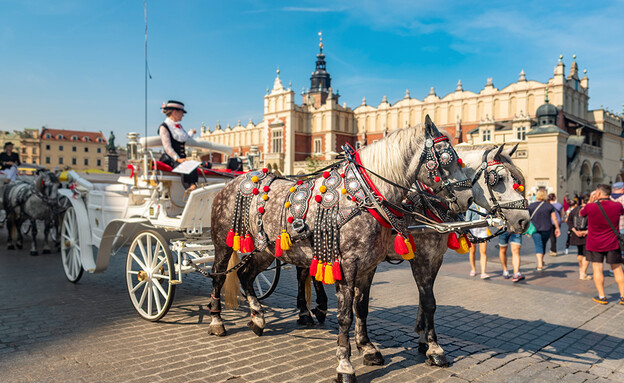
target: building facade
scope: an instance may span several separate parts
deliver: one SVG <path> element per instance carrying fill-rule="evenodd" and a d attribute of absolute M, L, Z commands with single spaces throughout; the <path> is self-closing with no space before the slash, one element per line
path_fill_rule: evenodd
<path fill-rule="evenodd" d="M 40 150 L 41 155 L 40 160 L 42 165 L 48 168 L 70 169 L 80 171 L 91 169 L 105 170 L 106 162 L 105 158 L 106 154 L 106 140 L 101 132 L 90 132 L 42 128 L 39 137 L 41 149 Z"/>
<path fill-rule="evenodd" d="M 202 138 L 234 147 L 235 155 L 245 156 L 257 148 L 260 156 L 260 165 L 287 174 L 302 174 L 333 160 L 346 142 L 356 146 L 365 145 L 383 137 L 392 129 L 402 128 L 424 122 L 425 116 L 430 115 L 435 124 L 449 133 L 455 144 L 518 144 L 519 148 L 514 155 L 514 161 L 525 174 L 528 194 L 534 193 L 540 188 L 558 194 L 586 192 L 599 183 L 611 183 L 621 180 L 622 160 L 624 156 L 623 117 L 603 109 L 589 110 L 589 79 L 586 72 L 580 77 L 575 56 L 568 75 L 561 57 L 555 67 L 553 77 L 544 82 L 528 80 L 523 70 L 517 81 L 501 89 L 496 88 L 490 78 L 479 93 L 464 90 L 460 80 L 454 92 L 439 98 L 433 87 L 423 100 L 412 98 L 407 90 L 403 99 L 392 104 L 384 97 L 377 106 L 368 105 L 366 99 L 354 109 L 338 103 L 339 95 L 333 92 L 321 41 L 315 69 L 310 80 L 310 88 L 302 93 L 301 105 L 296 103 L 294 90 L 283 86 L 278 72 L 272 88 L 264 97 L 264 115 L 261 123 L 221 127 L 219 123 L 212 131 L 202 125 Z"/>

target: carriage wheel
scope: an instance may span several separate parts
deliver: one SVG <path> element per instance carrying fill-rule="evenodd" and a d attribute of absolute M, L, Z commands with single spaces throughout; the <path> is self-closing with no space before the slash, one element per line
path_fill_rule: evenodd
<path fill-rule="evenodd" d="M 80 279 L 83 273 L 83 268 L 81 262 L 81 254 L 77 219 L 75 209 L 71 207 L 67 209 L 63 218 L 61 232 L 61 256 L 64 270 L 67 278 L 70 282 L 75 283 Z"/>
<path fill-rule="evenodd" d="M 259 274 L 258 274 L 253 283 L 253 285 L 258 301 L 269 297 L 276 288 L 278 283 L 281 269 L 281 261 L 278 259 L 274 259 L 273 263 L 265 270 Z M 244 296 L 246 296 L 245 292 L 241 290 Z"/>
<path fill-rule="evenodd" d="M 138 234 L 134 239 L 129 249 L 126 264 L 126 278 L 129 297 L 135 309 L 142 318 L 151 321 L 158 321 L 167 313 L 173 301 L 176 286 L 169 283 L 175 275 L 175 270 L 171 251 L 167 242 L 160 233 L 152 230 L 147 230 Z"/>

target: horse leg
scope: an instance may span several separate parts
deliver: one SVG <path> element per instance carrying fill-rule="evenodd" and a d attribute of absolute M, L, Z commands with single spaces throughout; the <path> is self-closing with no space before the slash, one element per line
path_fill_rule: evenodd
<path fill-rule="evenodd" d="M 37 229 L 36 220 L 31 218 L 30 223 L 31 221 L 31 227 L 32 241 L 30 255 L 34 256 L 38 255 L 37 246 L 37 235 L 38 231 Z M 21 233 L 21 226 L 21 224 L 19 229 Z"/>
<path fill-rule="evenodd" d="M 15 225 L 14 218 L 13 214 L 7 214 L 6 225 L 8 234 L 7 239 L 7 249 L 10 250 L 14 250 L 15 246 L 13 242 L 14 234 L 15 236 L 14 229 Z"/>
<path fill-rule="evenodd" d="M 324 323 L 327 315 L 328 305 L 328 299 L 323 283 L 312 278 L 312 282 L 315 289 L 317 306 L 311 311 L 317 319 L 320 324 Z"/>
<path fill-rule="evenodd" d="M 443 258 L 443 254 L 431 256 L 422 252 L 410 261 L 413 276 L 418 286 L 419 294 L 419 303 L 417 319 L 415 330 L 419 336 L 419 351 L 426 354 L 427 358 L 427 364 L 445 367 L 449 365 L 443 349 L 439 346 L 434 326 L 434 316 L 436 308 L 436 303 L 433 290 L 433 286 Z"/>
<path fill-rule="evenodd" d="M 50 246 L 49 243 L 50 227 L 51 225 L 49 221 L 44 221 L 44 241 L 43 254 L 50 254 L 51 252 Z"/>
<path fill-rule="evenodd" d="M 23 235 L 21 229 L 21 227 L 24 221 L 23 219 L 16 219 L 14 222 L 15 225 L 14 228 L 16 235 L 16 246 L 19 250 L 23 248 Z"/>
<path fill-rule="evenodd" d="M 253 284 L 258 274 L 269 266 L 273 259 L 268 258 L 268 262 L 263 262 L 259 263 L 255 260 L 254 260 L 243 267 L 238 273 L 240 281 L 250 307 L 251 321 L 247 324 L 257 336 L 262 336 L 265 326 L 264 311 L 260 303 L 257 298 Z"/>
<path fill-rule="evenodd" d="M 311 313 L 308 308 L 308 304 L 306 296 L 306 292 L 307 284 L 310 283 L 307 278 L 311 278 L 309 274 L 309 268 L 305 268 L 297 266 L 296 268 L 297 274 L 298 289 L 297 298 L 297 307 L 299 310 L 299 317 L 297 323 L 301 325 L 313 325 L 314 321 Z"/>
<path fill-rule="evenodd" d="M 220 274 L 212 275 L 212 284 L 213 288 L 209 305 L 211 320 L 209 331 L 211 335 L 222 336 L 226 336 L 226 331 L 220 314 L 221 312 L 221 291 L 225 282 L 226 275 Z M 213 273 L 220 273 L 226 271 L 229 260 L 231 256 L 231 249 L 219 243 L 215 243 L 215 259 L 212 270 Z"/>
<path fill-rule="evenodd" d="M 354 286 L 355 272 L 349 277 L 348 273 L 343 273 L 343 281 L 336 281 L 337 299 L 337 319 L 339 326 L 338 344 L 336 355 L 338 360 L 337 375 L 336 382 L 355 382 L 355 370 L 350 360 L 351 350 L 349 339 L 349 332 L 353 319 Z M 343 269 L 343 272 L 347 270 Z"/>
<path fill-rule="evenodd" d="M 370 290 L 375 270 L 374 268 L 369 274 L 361 275 L 359 273 L 356 283 L 354 303 L 355 321 L 355 340 L 357 348 L 364 356 L 363 361 L 364 365 L 383 365 L 385 361 L 382 355 L 377 348 L 373 345 L 368 336 L 367 331 L 367 317 L 369 309 L 369 304 Z"/>

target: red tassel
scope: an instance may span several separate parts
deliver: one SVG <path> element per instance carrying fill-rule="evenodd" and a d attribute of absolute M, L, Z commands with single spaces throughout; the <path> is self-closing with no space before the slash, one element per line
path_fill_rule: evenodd
<path fill-rule="evenodd" d="M 471 242 L 468 238 L 466 234 L 463 235 L 467 242 L 468 246 L 468 248 L 471 248 L 472 247 L 472 243 Z"/>
<path fill-rule="evenodd" d="M 246 252 L 253 252 L 255 249 L 254 243 L 253 239 L 249 233 L 247 233 L 245 240 L 245 246 Z"/>
<path fill-rule="evenodd" d="M 405 243 L 405 239 L 400 233 L 396 235 L 395 239 L 394 248 L 396 253 L 400 255 L 404 255 L 409 253 L 408 249 Z"/>
<path fill-rule="evenodd" d="M 409 241 L 412 248 L 412 250 L 415 254 L 416 250 L 416 248 L 413 236 L 410 234 L 408 238 L 409 238 Z"/>
<path fill-rule="evenodd" d="M 275 247 L 275 257 L 281 257 L 283 252 L 282 253 L 281 242 L 281 238 L 279 235 L 276 240 Z"/>
<path fill-rule="evenodd" d="M 233 247 L 234 240 L 234 236 L 235 234 L 233 229 L 231 229 L 228 233 L 226 239 L 226 245 L 229 247 Z"/>
<path fill-rule="evenodd" d="M 334 279 L 337 281 L 342 280 L 341 267 L 338 261 L 336 260 L 333 264 L 332 270 Z"/>
<path fill-rule="evenodd" d="M 316 256 L 315 256 L 312 261 L 309 272 L 310 276 L 315 277 L 317 272 L 318 260 Z"/>
<path fill-rule="evenodd" d="M 459 241 L 455 233 L 450 233 L 448 236 L 447 243 L 447 247 L 450 249 L 455 250 L 459 249 L 460 246 Z"/>

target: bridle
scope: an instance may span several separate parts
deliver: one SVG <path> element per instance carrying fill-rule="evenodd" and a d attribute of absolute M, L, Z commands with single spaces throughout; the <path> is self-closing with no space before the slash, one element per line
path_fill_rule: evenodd
<path fill-rule="evenodd" d="M 472 185 L 476 184 L 483 173 L 484 180 L 489 192 L 491 204 L 491 213 L 500 218 L 506 220 L 503 209 L 514 210 L 524 210 L 528 209 L 528 202 L 525 198 L 500 204 L 494 194 L 493 188 L 499 182 L 498 169 L 500 167 L 504 167 L 501 161 L 495 159 L 491 161 L 487 161 L 487 155 L 495 148 L 491 148 L 484 152 L 481 165 L 473 177 L 471 184 Z M 491 167 L 495 167 L 493 170 L 487 170 Z"/>
<path fill-rule="evenodd" d="M 419 174 L 422 166 L 428 171 L 428 175 L 431 182 L 440 184 L 432 188 L 435 195 L 445 190 L 447 195 L 445 199 L 447 203 L 453 203 L 457 201 L 456 190 L 461 189 L 471 189 L 473 185 L 469 179 L 454 181 L 449 181 L 447 175 L 439 168 L 448 168 L 455 161 L 461 166 L 462 162 L 455 150 L 450 144 L 444 149 L 436 149 L 435 144 L 445 141 L 449 141 L 448 137 L 442 135 L 438 137 L 434 138 L 430 136 L 429 132 L 426 132 L 425 147 L 421 155 L 417 169 L 415 174 Z"/>

